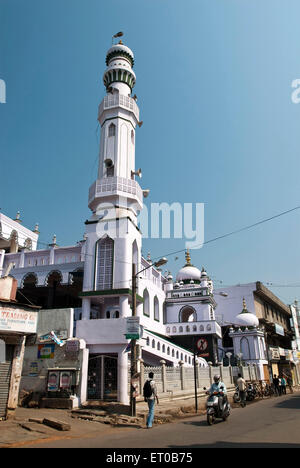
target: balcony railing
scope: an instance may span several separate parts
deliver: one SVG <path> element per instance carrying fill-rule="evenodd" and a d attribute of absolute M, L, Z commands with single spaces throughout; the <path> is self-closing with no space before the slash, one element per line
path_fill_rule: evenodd
<path fill-rule="evenodd" d="M 115 194 L 116 192 L 125 193 L 126 195 L 130 194 L 136 196 L 141 202 L 143 198 L 143 193 L 141 188 L 137 181 L 121 177 L 107 177 L 96 181 L 91 187 L 89 193 L 89 203 L 95 198 L 99 197 L 104 194 Z"/>
<path fill-rule="evenodd" d="M 127 96 L 120 94 L 112 94 L 114 95 L 109 95 L 105 96 L 99 107 L 99 116 L 105 110 L 110 108 L 117 107 L 122 107 L 128 110 L 133 111 L 138 121 L 139 121 L 139 109 L 134 99 L 128 96 Z"/>
<path fill-rule="evenodd" d="M 186 335 L 199 335 L 203 334 L 204 335 L 215 334 L 222 338 L 221 328 L 219 324 L 213 320 L 211 321 L 189 322 L 182 322 L 170 323 L 166 324 L 166 333 L 171 336 Z"/>

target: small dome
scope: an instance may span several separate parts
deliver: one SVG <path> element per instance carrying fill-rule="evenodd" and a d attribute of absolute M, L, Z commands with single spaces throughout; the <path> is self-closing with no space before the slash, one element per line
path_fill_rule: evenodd
<path fill-rule="evenodd" d="M 176 279 L 176 281 L 180 281 L 193 280 L 200 281 L 201 275 L 201 273 L 199 269 L 193 266 L 186 266 L 182 268 L 181 268 L 177 274 Z"/>
<path fill-rule="evenodd" d="M 106 57 L 106 64 L 108 65 L 110 60 L 116 57 L 118 57 L 122 56 L 128 59 L 131 64 L 132 67 L 134 64 L 134 55 L 132 51 L 129 47 L 125 46 L 120 40 L 120 43 L 113 45 L 108 51 Z"/>
<path fill-rule="evenodd" d="M 180 269 L 176 276 L 176 281 L 181 282 L 190 282 L 191 280 L 195 281 L 200 282 L 201 277 L 201 273 L 199 269 L 195 267 L 191 264 L 191 260 L 189 250 L 187 250 L 186 253 L 186 263 L 184 267 Z"/>
<path fill-rule="evenodd" d="M 246 306 L 245 299 L 243 299 L 243 309 L 240 314 L 237 315 L 235 321 L 235 325 L 246 327 L 258 327 L 259 325 L 259 321 L 256 315 L 255 315 L 247 310 Z"/>

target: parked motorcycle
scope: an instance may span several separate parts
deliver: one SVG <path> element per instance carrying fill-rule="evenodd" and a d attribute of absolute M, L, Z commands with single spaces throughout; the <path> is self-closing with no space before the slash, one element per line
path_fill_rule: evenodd
<path fill-rule="evenodd" d="M 246 406 L 246 403 L 243 401 L 242 400 L 240 394 L 239 388 L 240 387 L 236 386 L 234 395 L 233 396 L 233 401 L 236 403 L 240 404 L 242 408 Z"/>
<path fill-rule="evenodd" d="M 220 408 L 219 402 L 219 398 L 224 396 L 224 392 L 214 392 L 211 394 L 208 392 L 205 393 L 209 395 L 206 402 L 207 414 L 207 422 L 209 425 L 213 425 L 216 419 L 220 418 L 226 421 L 230 414 L 231 408 L 226 396 L 224 399 Z"/>
<path fill-rule="evenodd" d="M 247 386 L 246 393 L 246 398 L 248 401 L 252 401 L 256 398 L 257 394 L 257 392 L 253 384 L 249 383 Z"/>

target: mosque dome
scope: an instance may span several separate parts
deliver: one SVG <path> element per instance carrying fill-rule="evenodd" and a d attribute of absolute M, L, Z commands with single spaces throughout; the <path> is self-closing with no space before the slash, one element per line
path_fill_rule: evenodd
<path fill-rule="evenodd" d="M 115 58 L 118 57 L 122 57 L 126 59 L 130 62 L 131 67 L 133 67 L 134 63 L 134 55 L 131 49 L 123 44 L 121 40 L 119 43 L 112 46 L 108 51 L 106 55 L 106 65 L 108 66 L 110 61 Z"/>
<path fill-rule="evenodd" d="M 200 282 L 201 278 L 201 271 L 197 268 L 191 264 L 191 260 L 190 255 L 188 250 L 187 249 L 186 256 L 186 263 L 184 267 L 180 269 L 176 276 L 176 281 L 179 282 L 183 281 L 184 282 L 190 282 L 192 279 L 195 283 L 195 281 Z"/>
<path fill-rule="evenodd" d="M 243 310 L 236 316 L 235 321 L 235 325 L 246 327 L 258 327 L 259 323 L 257 316 L 247 310 L 246 306 L 245 299 L 243 299 Z"/>

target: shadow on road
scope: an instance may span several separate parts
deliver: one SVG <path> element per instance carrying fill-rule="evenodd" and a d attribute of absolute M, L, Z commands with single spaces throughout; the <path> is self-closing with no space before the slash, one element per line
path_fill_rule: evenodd
<path fill-rule="evenodd" d="M 300 409 L 300 396 L 298 395 L 293 395 L 295 396 L 290 396 L 290 398 L 278 402 L 275 407 L 277 408 L 292 409 Z M 278 399 L 281 397 L 277 397 Z"/>

